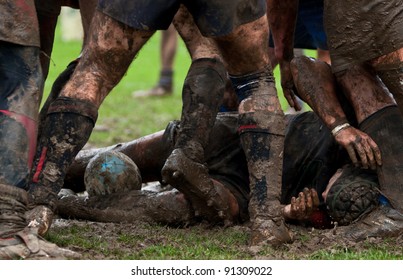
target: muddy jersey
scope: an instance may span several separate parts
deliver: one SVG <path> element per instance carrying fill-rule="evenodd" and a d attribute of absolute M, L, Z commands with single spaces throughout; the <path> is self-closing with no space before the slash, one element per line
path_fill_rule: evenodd
<path fill-rule="evenodd" d="M 338 0 L 325 0 L 324 13 L 325 28 L 328 38 L 328 42 L 332 63 L 332 68 L 334 72 L 342 71 L 348 68 L 351 64 L 363 62 L 389 53 L 403 47 L 403 0 L 346 0 L 342 1 Z"/>
<path fill-rule="evenodd" d="M 221 36 L 229 34 L 236 27 L 245 23 L 251 22 L 263 16 L 266 12 L 266 0 L 139 0 L 135 1 L 121 0 L 100 0 L 98 9 L 102 12 L 118 21 L 123 23 L 136 29 L 145 30 L 164 30 L 168 28 L 179 8 L 180 4 L 184 4 L 192 15 L 202 34 L 206 36 Z"/>
<path fill-rule="evenodd" d="M 25 46 L 31 46 L 38 47 L 40 46 L 38 22 L 35 7 L 34 0 L 2 0 L 0 3 L 0 40 Z"/>
<path fill-rule="evenodd" d="M 337 170 L 348 161 L 348 155 L 341 146 L 336 143 L 329 130 L 315 113 L 311 112 L 286 116 L 285 148 L 283 162 L 283 174 L 281 196 L 281 204 L 288 204 L 293 196 L 297 196 L 306 187 L 316 189 L 319 194 L 324 191 L 329 180 Z M 215 124 L 211 132 L 210 140 L 205 150 L 205 157 L 209 172 L 212 178 L 223 183 L 235 196 L 240 206 L 242 221 L 248 216 L 249 186 L 249 177 L 246 159 L 240 141 L 238 133 L 238 113 L 218 113 Z M 179 129 L 179 122 L 171 122 L 166 129 L 166 134 L 173 135 L 172 131 Z"/>

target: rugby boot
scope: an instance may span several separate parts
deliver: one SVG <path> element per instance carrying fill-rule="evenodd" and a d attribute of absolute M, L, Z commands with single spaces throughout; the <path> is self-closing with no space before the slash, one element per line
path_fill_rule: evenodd
<path fill-rule="evenodd" d="M 97 119 L 97 107 L 90 103 L 82 100 L 62 97 L 58 97 L 50 106 L 47 114 L 46 123 L 40 138 L 29 185 L 29 202 L 31 210 L 29 216 L 29 225 L 39 227 L 41 236 L 48 231 L 52 221 L 52 214 L 56 210 L 57 195 L 63 186 L 64 178 L 68 168 L 77 154 L 87 142 Z"/>
<path fill-rule="evenodd" d="M 27 209 L 27 204 L 28 200 L 26 191 L 20 188 L 12 186 L 0 184 L 0 259 L 79 259 L 81 255 L 69 250 L 60 248 L 54 244 L 48 242 L 40 237 L 37 232 L 37 228 L 28 227 L 25 217 L 25 213 Z"/>
<path fill-rule="evenodd" d="M 403 118 L 397 106 L 390 106 L 384 108 L 365 119 L 359 126 L 360 130 L 368 134 L 377 144 L 381 152 L 382 161 L 382 165 L 377 167 L 377 171 L 381 192 L 389 201 L 393 207 L 400 211 L 403 211 L 403 147 L 402 143 L 403 139 Z"/>
<path fill-rule="evenodd" d="M 343 169 L 342 173 L 338 179 L 334 182 L 327 195 L 326 200 L 326 204 L 330 215 L 334 221 L 338 222 L 338 225 L 348 225 L 357 220 L 361 217 L 369 213 L 379 205 L 380 196 L 381 196 L 376 172 L 371 170 L 366 170 L 354 167 L 351 165 L 345 165 Z"/>
<path fill-rule="evenodd" d="M 240 102 L 239 109 L 239 133 L 242 147 L 247 160 L 250 184 L 249 214 L 251 223 L 251 245 L 269 244 L 275 246 L 292 241 L 292 237 L 285 223 L 282 213 L 282 206 L 280 202 L 280 197 L 282 178 L 283 152 L 285 129 L 285 123 L 284 114 L 279 103 L 270 66 L 262 71 L 239 77 L 230 77 Z"/>
<path fill-rule="evenodd" d="M 183 104 L 180 128 L 175 143 L 174 150 L 168 158 L 162 169 L 162 181 L 178 189 L 193 193 L 188 198 L 191 202 L 197 213 L 203 213 L 200 208 L 209 208 L 227 210 L 225 206 L 214 203 L 214 199 L 210 196 L 215 194 L 213 184 L 204 185 L 203 190 L 198 189 L 203 185 L 195 184 L 187 185 L 195 190 L 186 190 L 181 186 L 182 179 L 187 177 L 188 170 L 183 170 L 187 166 L 178 163 L 185 161 L 190 161 L 200 165 L 204 165 L 204 151 L 209 139 L 211 128 L 213 127 L 222 99 L 224 93 L 227 74 L 224 66 L 222 62 L 218 60 L 209 58 L 203 58 L 193 61 L 185 80 L 182 96 L 183 100 Z M 198 168 L 201 173 L 193 175 L 203 177 L 208 181 L 208 171 L 206 166 Z M 223 220 L 227 219 L 223 216 Z"/>
<path fill-rule="evenodd" d="M 366 216 L 354 223 L 350 227 L 340 228 L 339 233 L 347 238 L 351 239 L 355 241 L 361 241 L 373 237 L 378 237 L 382 238 L 391 237 L 395 237 L 399 236 L 403 234 L 403 213 L 386 205 L 382 205 L 375 209 Z"/>

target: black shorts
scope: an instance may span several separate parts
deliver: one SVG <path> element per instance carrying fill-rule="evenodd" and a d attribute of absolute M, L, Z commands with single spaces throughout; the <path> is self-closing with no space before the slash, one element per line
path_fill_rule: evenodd
<path fill-rule="evenodd" d="M 180 4 L 184 4 L 192 15 L 203 36 L 223 36 L 232 32 L 234 28 L 241 25 L 255 20 L 266 14 L 266 1 L 262 0 L 162 0 L 139 0 L 135 1 L 121 0 L 100 0 L 98 6 L 98 10 L 120 22 L 138 30 L 164 30 L 168 28 L 179 8 Z"/>

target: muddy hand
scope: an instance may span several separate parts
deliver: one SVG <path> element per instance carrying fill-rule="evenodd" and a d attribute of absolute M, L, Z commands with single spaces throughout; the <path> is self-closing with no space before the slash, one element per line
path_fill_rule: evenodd
<path fill-rule="evenodd" d="M 309 219 L 314 211 L 318 209 L 319 203 L 319 198 L 317 193 L 315 189 L 304 188 L 303 192 L 299 193 L 298 197 L 292 197 L 291 203 L 284 207 L 284 217 L 287 219 L 303 221 Z"/>
<path fill-rule="evenodd" d="M 295 88 L 292 74 L 290 64 L 290 62 L 281 62 L 280 64 L 281 84 L 283 91 L 284 96 L 288 102 L 289 105 L 297 111 L 299 111 L 302 109 L 298 101 L 297 100 L 295 93 L 296 88 Z"/>
<path fill-rule="evenodd" d="M 346 149 L 354 165 L 358 167 L 358 166 L 362 165 L 362 167 L 366 169 L 370 168 L 376 170 L 377 165 L 382 165 L 381 154 L 380 150 L 375 142 L 365 133 L 353 127 L 349 127 L 342 130 L 335 135 L 335 138 L 338 143 Z"/>
<path fill-rule="evenodd" d="M 175 149 L 167 160 L 162 170 L 162 174 L 163 182 L 171 185 L 183 193 L 190 202 L 195 212 L 195 216 L 199 216 L 205 218 L 211 222 L 216 223 L 223 223 L 227 225 L 231 224 L 233 219 L 230 211 L 229 202 L 225 200 L 217 190 L 217 189 L 210 177 L 206 166 L 195 162 L 186 157 L 181 149 Z"/>

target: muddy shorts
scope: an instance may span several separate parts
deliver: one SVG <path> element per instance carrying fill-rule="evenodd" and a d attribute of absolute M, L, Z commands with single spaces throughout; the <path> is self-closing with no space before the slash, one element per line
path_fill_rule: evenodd
<path fill-rule="evenodd" d="M 300 0 L 299 3 L 297 18 L 295 29 L 294 38 L 294 48 L 307 49 L 318 49 L 327 50 L 327 39 L 326 34 L 324 29 L 323 16 L 323 12 L 324 0 Z M 269 40 L 270 47 L 274 47 L 273 37 L 270 34 L 270 42 Z"/>
<path fill-rule="evenodd" d="M 281 195 L 281 203 L 286 204 L 290 203 L 292 196 L 297 197 L 299 193 L 306 187 L 315 189 L 318 192 L 322 205 L 323 201 L 321 194 L 325 189 L 329 180 L 341 165 L 348 161 L 348 155 L 335 141 L 329 130 L 314 112 L 305 112 L 305 113 L 286 116 L 287 123 L 284 147 L 283 174 L 283 181 Z"/>
<path fill-rule="evenodd" d="M 34 1 L 35 0 L 2 0 L 0 3 L 0 41 L 4 41 L 21 45 L 38 47 L 40 46 L 39 35 L 39 28 Z"/>
<path fill-rule="evenodd" d="M 62 6 L 65 6 L 77 9 L 79 8 L 79 0 L 35 0 L 35 3 L 38 14 L 49 16 L 59 16 L 61 9 Z"/>
<path fill-rule="evenodd" d="M 328 42 L 332 63 L 332 68 L 335 73 L 345 70 L 351 65 L 355 63 L 361 63 L 383 55 L 387 54 L 403 47 L 403 0 L 347 0 L 343 1 L 337 0 L 325 0 L 324 13 L 325 28 L 328 38 Z"/>
<path fill-rule="evenodd" d="M 266 12 L 266 1 L 262 0 L 163 0 L 140 0 L 136 1 L 120 0 L 99 0 L 98 9 L 105 14 L 133 28 L 143 30 L 164 30 L 168 28 L 179 8 L 180 4 L 184 4 L 192 15 L 203 36 L 223 36 L 231 33 L 234 28 L 241 25 L 255 20 L 263 16 Z"/>

